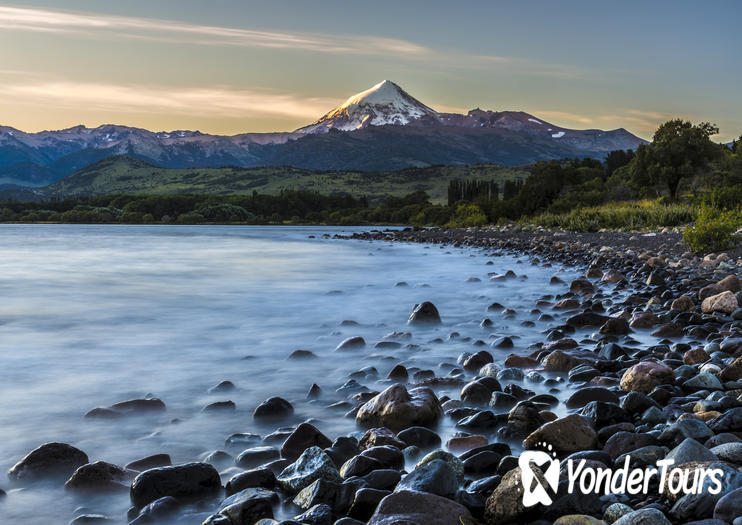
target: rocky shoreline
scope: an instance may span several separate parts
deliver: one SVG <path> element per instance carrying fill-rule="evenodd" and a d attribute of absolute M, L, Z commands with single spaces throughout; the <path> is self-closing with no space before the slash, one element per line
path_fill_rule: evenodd
<path fill-rule="evenodd" d="M 254 410 L 254 420 L 275 424 L 276 432 L 266 438 L 253 434 L 231 435 L 228 441 L 242 448 L 238 457 L 219 450 L 198 462 L 174 465 L 167 454 L 144 458 L 123 466 L 90 461 L 84 451 L 62 442 L 39 446 L 9 470 L 11 488 L 29 488 L 41 479 L 81 493 L 128 490 L 132 505 L 127 517 L 80 512 L 70 523 L 191 523 L 193 515 L 209 510 L 204 525 L 393 525 L 460 525 L 513 523 L 606 524 L 627 525 L 679 523 L 742 524 L 742 294 L 739 279 L 742 267 L 737 251 L 700 258 L 686 251 L 678 233 L 631 234 L 615 233 L 578 234 L 493 228 L 472 229 L 374 231 L 351 236 L 355 239 L 480 247 L 490 259 L 509 252 L 527 256 L 534 265 L 566 264 L 584 270 L 584 277 L 566 283 L 557 275 L 531 311 L 553 321 L 538 344 L 498 362 L 490 351 L 475 348 L 458 356 L 457 366 L 443 374 L 394 366 L 387 379 L 393 383 L 379 392 L 348 388 L 345 403 L 363 434 L 327 437 L 310 421 L 286 427 L 294 407 L 280 396 L 267 399 Z M 709 480 L 697 482 L 701 489 L 690 494 L 661 492 L 656 478 L 637 494 L 585 494 L 568 490 L 567 466 L 570 459 L 596 469 L 648 468 L 667 458 L 693 474 L 704 469 L 722 469 L 721 491 L 712 494 Z M 560 461 L 559 482 L 548 505 L 523 506 L 523 477 L 517 452 L 522 448 L 546 450 Z M 90 411 L 86 417 L 113 419 L 144 411 L 165 410 L 164 402 L 141 398 Z M 410 324 L 436 325 L 441 320 L 433 303 L 421 303 L 410 315 Z M 339 352 L 351 352 L 366 344 L 360 337 L 351 337 L 338 346 Z M 401 348 L 404 332 L 376 344 L 380 348 Z M 454 435 L 441 437 L 438 427 L 446 419 L 457 427 Z M 489 307 L 490 316 L 513 314 L 496 302 Z M 514 271 L 488 276 L 494 282 L 516 278 Z M 460 386 L 459 396 L 439 395 L 442 387 Z M 506 337 L 491 343 L 497 350 L 513 347 Z M 578 387 L 567 398 L 563 395 L 566 383 Z M 273 518 L 289 510 L 294 518 L 281 521 Z M 533 474 L 543 481 L 548 472 L 533 468 Z M 638 336 L 655 338 L 652 345 L 641 344 Z M 229 410 L 228 406 L 214 406 L 209 410 Z M 535 393 L 536 384 L 550 393 Z"/>

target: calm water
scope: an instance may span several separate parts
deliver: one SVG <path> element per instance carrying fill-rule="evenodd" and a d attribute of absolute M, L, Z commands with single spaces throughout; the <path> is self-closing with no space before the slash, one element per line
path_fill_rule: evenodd
<path fill-rule="evenodd" d="M 529 312 L 538 297 L 555 291 L 547 282 L 558 270 L 566 282 L 577 275 L 574 270 L 533 266 L 524 258 L 498 257 L 489 259 L 479 250 L 324 239 L 321 234 L 347 232 L 353 229 L 275 227 L 0 225 L 0 469 L 6 470 L 34 447 L 51 440 L 74 444 L 95 460 L 123 464 L 153 453 L 168 452 L 176 463 L 196 460 L 210 450 L 225 449 L 225 439 L 234 432 L 269 433 L 275 429 L 254 424 L 251 411 L 264 399 L 277 394 L 293 402 L 297 422 L 311 417 L 330 438 L 356 431 L 354 421 L 325 407 L 346 397 L 335 391 L 354 370 L 375 365 L 382 380 L 363 383 L 374 391 L 385 387 L 384 376 L 396 364 L 437 370 L 440 362 L 455 363 L 460 352 L 473 351 L 472 342 L 446 338 L 452 332 L 489 342 L 500 335 L 518 335 L 515 350 L 489 349 L 499 360 L 541 339 L 546 325 Z M 0 486 L 10 493 L 0 504 L 0 523 L 68 523 L 79 506 L 123 520 L 128 505 L 128 493 L 90 499 L 71 494 L 57 486 L 12 487 L 2 476 Z M 377 350 L 372 346 L 393 330 L 410 330 L 405 323 L 413 305 L 427 299 L 437 304 L 445 324 L 437 329 L 411 329 L 417 349 Z M 160 397 L 169 407 L 163 415 L 105 421 L 82 419 L 88 409 L 150 394 Z M 345 354 L 333 351 L 341 339 L 361 334 L 368 343 L 366 349 Z M 209 415 L 199 412 L 209 402 L 229 399 L 238 405 L 234 414 Z M 509 319 L 485 311 L 494 300 L 519 312 Z M 313 350 L 320 358 L 310 361 L 287 361 L 287 356 L 295 349 Z M 212 396 L 206 390 L 223 380 L 234 381 L 237 391 Z M 487 273 L 510 270 L 529 278 L 490 282 Z M 314 382 L 324 391 L 319 401 L 307 402 L 305 394 Z M 496 321 L 489 330 L 478 327 L 485 315 Z M 452 424 L 445 421 L 439 429 L 444 438 L 453 432 Z M 185 518 L 185 522 L 201 523 L 203 512 Z M 338 327 L 342 320 L 356 320 L 360 326 Z M 536 320 L 535 328 L 521 327 L 524 320 Z M 482 282 L 464 282 L 474 275 Z M 439 336 L 444 343 L 430 343 Z"/>

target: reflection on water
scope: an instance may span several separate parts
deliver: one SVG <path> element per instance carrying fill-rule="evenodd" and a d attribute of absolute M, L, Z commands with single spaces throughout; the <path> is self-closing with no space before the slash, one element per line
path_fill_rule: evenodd
<path fill-rule="evenodd" d="M 269 433 L 276 428 L 261 426 L 252 421 L 252 409 L 265 398 L 278 394 L 294 403 L 297 421 L 312 417 L 330 438 L 356 431 L 354 421 L 324 407 L 346 396 L 336 392 L 352 371 L 369 366 L 377 367 L 381 381 L 363 381 L 371 390 L 383 389 L 385 376 L 396 363 L 448 373 L 437 366 L 443 362 L 454 364 L 459 353 L 473 350 L 472 339 L 492 340 L 501 335 L 517 336 L 514 350 L 489 349 L 499 360 L 541 339 L 546 325 L 530 312 L 537 298 L 554 290 L 547 283 L 558 268 L 541 268 L 510 257 L 487 258 L 475 250 L 323 239 L 321 234 L 348 231 L 338 228 L 7 225 L 0 227 L 0 377 L 0 468 L 6 470 L 31 449 L 46 441 L 68 442 L 85 451 L 91 459 L 123 464 L 150 454 L 168 452 L 175 462 L 194 461 L 210 450 L 224 449 L 226 437 L 237 432 Z M 12 492 L 0 505 L 0 522 L 67 523 L 78 505 L 123 520 L 129 503 L 127 493 L 83 501 L 59 488 L 36 487 Z M 441 328 L 412 330 L 415 349 L 374 349 L 373 345 L 392 330 L 409 330 L 405 323 L 414 304 L 428 299 L 437 305 L 445 322 Z M 104 421 L 82 419 L 89 409 L 151 394 L 163 399 L 169 409 L 161 415 Z M 333 350 L 344 337 L 362 335 L 369 345 L 363 350 L 339 354 Z M 238 410 L 230 414 L 201 414 L 203 405 L 228 398 L 235 402 Z M 309 361 L 288 361 L 285 357 L 298 348 L 314 351 L 320 358 Z M 510 270 L 529 278 L 490 282 L 486 273 Z M 485 310 L 494 300 L 519 312 L 511 319 Z M 223 380 L 231 380 L 238 389 L 227 394 L 208 394 L 208 389 Z M 305 395 L 313 383 L 321 385 L 323 395 L 310 403 Z M 438 430 L 445 436 L 455 431 L 449 421 Z M 486 330 L 478 324 L 487 315 L 495 324 Z M 357 320 L 358 326 L 338 326 L 342 320 Z M 574 277 L 573 270 L 561 270 L 564 280 Z M 524 320 L 536 321 L 534 328 L 520 326 Z M 0 488 L 12 489 L 7 480 L 0 482 Z M 474 275 L 482 282 L 464 282 Z M 462 337 L 447 339 L 456 330 Z M 201 514 L 188 521 L 200 522 Z"/>

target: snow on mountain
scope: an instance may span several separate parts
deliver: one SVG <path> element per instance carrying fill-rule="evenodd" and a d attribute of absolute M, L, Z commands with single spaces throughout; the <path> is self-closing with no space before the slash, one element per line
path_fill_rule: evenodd
<path fill-rule="evenodd" d="M 424 116 L 430 116 L 437 117 L 438 113 L 411 96 L 394 83 L 388 80 L 384 80 L 367 90 L 350 97 L 341 105 L 326 114 L 311 125 L 295 130 L 301 134 L 325 133 L 332 129 L 343 131 L 351 131 L 360 129 L 370 126 L 395 125 L 405 125 Z"/>

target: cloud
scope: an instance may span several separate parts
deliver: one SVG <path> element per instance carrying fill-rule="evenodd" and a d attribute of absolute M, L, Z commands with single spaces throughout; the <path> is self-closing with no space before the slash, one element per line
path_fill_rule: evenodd
<path fill-rule="evenodd" d="M 428 48 L 405 40 L 358 35 L 319 35 L 304 33 L 276 32 L 194 24 L 179 21 L 33 8 L 7 7 L 0 6 L 0 29 L 18 31 L 97 36 L 113 36 L 175 43 L 225 46 L 232 46 L 295 50 L 329 53 L 345 53 L 349 54 L 421 56 L 429 52 Z"/>
<path fill-rule="evenodd" d="M 60 108 L 94 110 L 122 113 L 135 112 L 185 115 L 195 117 L 216 117 L 246 118 L 261 116 L 313 120 L 339 103 L 338 99 L 299 96 L 294 94 L 256 89 L 238 89 L 227 86 L 203 87 L 185 87 L 126 85 L 87 83 L 59 80 L 46 81 L 4 82 L 0 85 L 0 95 L 17 103 Z"/>
<path fill-rule="evenodd" d="M 539 110 L 532 112 L 536 115 L 549 119 L 556 119 L 573 123 L 578 123 L 586 125 L 592 124 L 594 122 L 594 118 L 579 114 L 569 112 L 554 110 Z"/>

